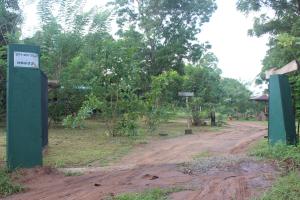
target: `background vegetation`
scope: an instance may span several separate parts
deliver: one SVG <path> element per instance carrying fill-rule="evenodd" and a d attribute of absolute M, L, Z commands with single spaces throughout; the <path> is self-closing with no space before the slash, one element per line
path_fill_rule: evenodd
<path fill-rule="evenodd" d="M 49 118 L 51 123 L 62 123 L 65 127 L 76 128 L 84 128 L 84 120 L 95 115 L 103 121 L 108 134 L 112 136 L 129 136 L 136 135 L 140 126 L 138 122 L 142 120 L 147 126 L 150 132 L 155 130 L 161 122 L 168 120 L 175 113 L 185 107 L 185 99 L 178 96 L 178 91 L 185 91 L 194 92 L 195 96 L 190 102 L 189 116 L 192 112 L 194 125 L 201 125 L 205 119 L 217 112 L 217 116 L 221 122 L 229 115 L 238 116 L 245 114 L 255 114 L 258 109 L 253 102 L 248 101 L 251 93 L 244 84 L 232 79 L 221 78 L 221 71 L 217 66 L 217 57 L 209 50 L 212 46 L 207 42 L 199 42 L 198 37 L 203 24 L 208 22 L 212 14 L 217 8 L 215 1 L 162 0 L 158 1 L 129 1 L 113 0 L 104 8 L 94 8 L 86 12 L 81 11 L 84 4 L 84 0 L 38 0 L 38 13 L 40 20 L 40 29 L 31 37 L 20 39 L 21 32 L 22 15 L 18 0 L 0 0 L 0 19 L 1 24 L 0 41 L 0 120 L 5 121 L 6 57 L 6 47 L 11 42 L 37 45 L 41 46 L 41 68 L 47 75 L 49 79 L 58 83 L 55 89 L 50 90 L 49 97 Z M 114 34 L 111 28 L 112 23 L 117 24 L 118 28 Z"/>
<path fill-rule="evenodd" d="M 237 0 L 237 8 L 246 14 L 252 12 L 256 12 L 261 14 L 260 16 L 255 18 L 253 28 L 249 31 L 249 35 L 259 37 L 266 34 L 270 35 L 268 45 L 269 49 L 263 61 L 263 67 L 260 76 L 257 80 L 258 84 L 265 80 L 264 72 L 269 69 L 275 67 L 282 67 L 294 60 L 299 60 L 300 56 L 300 52 L 299 48 L 300 42 L 300 2 L 296 0 L 287 1 L 289 0 Z M 295 72 L 294 74 L 289 75 L 290 80 L 293 92 L 293 98 L 295 103 L 296 117 L 299 124 L 300 118 L 300 82 L 299 73 Z M 264 14 L 263 10 L 268 10 Z"/>

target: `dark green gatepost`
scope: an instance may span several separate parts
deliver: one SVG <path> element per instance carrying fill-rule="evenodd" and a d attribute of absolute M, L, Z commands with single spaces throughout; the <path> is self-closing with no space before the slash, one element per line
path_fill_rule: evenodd
<path fill-rule="evenodd" d="M 42 75 L 39 66 L 40 60 L 39 62 L 40 48 L 35 46 L 11 44 L 8 49 L 8 70 L 7 77 L 8 75 L 7 96 L 7 167 L 12 170 L 18 168 L 28 168 L 42 165 L 42 150 L 43 120 L 43 111 L 42 80 Z"/>
<path fill-rule="evenodd" d="M 286 75 L 271 75 L 269 85 L 269 127 L 268 136 L 270 144 L 274 144 L 278 142 L 282 142 L 288 144 L 296 144 L 296 135 L 295 122 L 295 118 L 292 106 L 291 90 L 288 79 Z"/>

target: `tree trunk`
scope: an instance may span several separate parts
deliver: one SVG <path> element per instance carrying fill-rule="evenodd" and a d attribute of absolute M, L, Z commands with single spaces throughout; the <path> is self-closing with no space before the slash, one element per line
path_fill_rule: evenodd
<path fill-rule="evenodd" d="M 216 126 L 216 120 L 215 113 L 216 112 L 212 111 L 210 117 L 211 115 L 211 126 Z"/>

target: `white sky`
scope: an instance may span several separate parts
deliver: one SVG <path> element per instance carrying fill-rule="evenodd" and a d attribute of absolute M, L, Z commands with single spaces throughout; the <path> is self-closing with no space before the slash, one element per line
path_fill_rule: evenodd
<path fill-rule="evenodd" d="M 268 42 L 268 35 L 260 38 L 247 36 L 247 31 L 253 26 L 253 16 L 246 16 L 235 9 L 235 0 L 217 0 L 218 8 L 211 19 L 209 23 L 205 24 L 202 29 L 203 31 L 199 38 L 202 41 L 208 40 L 212 45 L 212 51 L 215 53 L 219 60 L 219 66 L 223 72 L 223 76 L 238 79 L 249 81 L 252 81 L 262 68 L 261 61 L 265 56 L 267 49 L 266 43 Z"/>
<path fill-rule="evenodd" d="M 219 68 L 221 68 L 223 73 L 222 76 L 233 78 L 245 81 L 253 81 L 262 68 L 261 61 L 265 55 L 267 50 L 266 44 L 268 41 L 268 36 L 260 37 L 262 38 L 251 37 L 247 35 L 247 31 L 253 26 L 253 16 L 251 15 L 247 17 L 243 14 L 236 10 L 235 4 L 236 0 L 217 0 L 218 8 L 216 12 L 213 15 L 209 23 L 205 24 L 202 28 L 202 32 L 200 35 L 199 40 L 203 42 L 208 40 L 212 45 L 212 50 L 219 59 Z M 29 4 L 23 3 L 24 9 L 23 8 L 24 19 L 24 24 L 22 28 L 23 32 L 23 36 L 31 36 L 38 28 L 38 24 L 39 20 L 36 14 L 35 4 Z M 87 0 L 86 9 L 93 7 L 96 4 L 94 0 Z M 106 4 L 107 0 L 100 1 L 97 1 L 97 5 L 102 6 Z"/>

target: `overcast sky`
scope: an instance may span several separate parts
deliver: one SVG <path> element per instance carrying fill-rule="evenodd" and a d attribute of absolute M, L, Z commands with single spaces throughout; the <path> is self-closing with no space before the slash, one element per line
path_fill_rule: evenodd
<path fill-rule="evenodd" d="M 203 42 L 208 40 L 212 45 L 212 50 L 219 59 L 219 68 L 221 68 L 223 73 L 222 77 L 229 77 L 239 79 L 245 81 L 252 81 L 262 68 L 261 61 L 265 55 L 267 48 L 266 44 L 268 40 L 267 35 L 261 38 L 251 37 L 247 36 L 247 31 L 252 27 L 253 21 L 253 16 L 246 17 L 245 15 L 236 10 L 235 4 L 236 0 L 217 0 L 218 8 L 216 12 L 213 15 L 209 23 L 205 24 L 202 29 L 199 40 Z M 37 18 L 35 5 L 28 5 L 24 4 L 24 10 L 25 22 L 23 26 L 23 32 L 25 36 L 32 35 L 38 28 L 38 18 Z M 87 0 L 86 9 L 93 7 L 96 4 L 94 0 Z M 99 6 L 103 6 L 106 4 L 107 0 L 97 1 Z"/>

